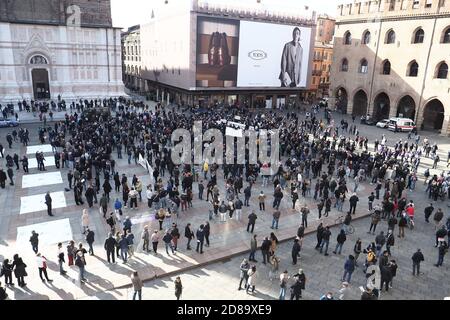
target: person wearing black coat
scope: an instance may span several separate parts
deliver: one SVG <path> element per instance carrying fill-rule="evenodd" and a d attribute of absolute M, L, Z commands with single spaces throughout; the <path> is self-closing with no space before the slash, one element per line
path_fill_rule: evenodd
<path fill-rule="evenodd" d="M 300 279 L 297 278 L 294 284 L 290 286 L 291 294 L 290 300 L 294 300 L 295 297 L 295 300 L 299 300 L 301 297 L 302 284 L 300 280 Z"/>
<path fill-rule="evenodd" d="M 24 277 L 28 275 L 26 271 L 26 269 L 27 265 L 23 262 L 22 258 L 19 257 L 16 253 L 13 257 L 13 261 L 12 268 L 14 268 L 14 272 L 15 276 L 18 280 L 18 283 L 20 287 L 26 286 L 26 284 L 24 280 Z"/>
<path fill-rule="evenodd" d="M 413 277 L 415 274 L 417 269 L 417 275 L 424 274 L 420 272 L 420 263 L 425 260 L 424 259 L 423 252 L 422 254 L 421 249 L 417 249 L 417 250 L 413 255 L 411 259 L 412 259 L 413 263 L 413 273 L 412 271 Z"/>
<path fill-rule="evenodd" d="M 206 243 L 205 246 L 208 247 L 210 246 L 209 238 L 210 234 L 210 225 L 208 221 L 206 221 L 204 225 L 204 234 Z"/>
<path fill-rule="evenodd" d="M 0 271 L 0 276 L 3 275 L 4 275 L 5 279 L 5 284 L 8 285 L 14 285 L 13 281 L 12 283 L 12 278 L 13 264 L 9 263 L 9 259 L 6 259 L 3 261 L 2 268 Z"/>
<path fill-rule="evenodd" d="M 383 289 L 383 284 L 385 285 L 385 289 L 387 292 L 389 288 L 389 284 L 392 280 L 392 275 L 391 268 L 387 265 L 385 266 L 380 266 L 381 277 L 381 281 L 380 290 L 381 292 Z"/>
<path fill-rule="evenodd" d="M 345 231 L 341 229 L 341 230 L 337 237 L 337 243 L 336 248 L 333 252 L 334 254 L 339 253 L 337 254 L 341 254 L 343 245 L 347 238 L 346 237 Z"/>
<path fill-rule="evenodd" d="M 267 257 L 267 262 L 269 262 L 270 255 L 269 253 L 271 245 L 271 241 L 266 236 L 261 245 L 261 250 L 263 258 L 263 264 L 266 264 L 266 259 Z"/>
<path fill-rule="evenodd" d="M 196 252 L 197 251 L 198 253 L 200 249 L 200 254 L 203 254 L 203 250 L 204 236 L 205 238 L 204 231 L 204 225 L 202 224 L 196 232 L 197 244 Z"/>
<path fill-rule="evenodd" d="M 324 229 L 323 225 L 324 224 L 320 223 L 317 228 L 316 232 L 317 242 L 317 246 L 316 244 L 315 249 L 319 249 L 320 245 L 322 241 L 322 237 Z"/>
<path fill-rule="evenodd" d="M 107 255 L 107 259 L 108 263 L 111 263 L 111 259 L 110 259 L 112 256 L 112 263 L 116 263 L 115 260 L 115 255 L 114 251 L 117 245 L 117 242 L 112 233 L 109 233 L 108 237 L 105 241 L 104 245 L 104 249 L 106 250 Z"/>
<path fill-rule="evenodd" d="M 301 245 L 300 247 L 299 239 L 295 238 L 297 239 L 294 239 L 294 243 L 292 249 L 292 255 L 293 263 L 291 264 L 296 265 L 297 263 L 297 259 L 301 250 Z"/>
<path fill-rule="evenodd" d="M 109 193 L 111 192 L 112 188 L 109 182 L 109 180 L 105 180 L 103 184 L 103 188 L 104 192 L 105 193 L 108 200 L 109 202 L 110 198 Z"/>
<path fill-rule="evenodd" d="M 90 208 L 93 206 L 94 197 L 95 193 L 94 188 L 93 189 L 92 185 L 89 185 L 85 192 L 85 196 L 87 201 Z"/>
<path fill-rule="evenodd" d="M 10 166 L 7 170 L 7 173 L 10 180 L 10 185 L 13 186 L 14 186 L 13 178 L 14 174 L 13 170 Z"/>
<path fill-rule="evenodd" d="M 249 232 L 253 233 L 254 229 L 255 221 L 256 223 L 257 216 L 253 211 L 248 217 L 249 222 L 248 220 L 247 232 Z M 251 231 L 249 231 L 250 229 L 250 225 L 251 227 Z"/>
<path fill-rule="evenodd" d="M 90 255 L 94 255 L 93 246 L 92 246 L 95 240 L 95 233 L 91 230 L 89 228 L 85 231 L 87 232 L 86 236 L 86 240 L 89 246 L 89 253 Z"/>
<path fill-rule="evenodd" d="M 195 237 L 194 233 L 190 228 L 191 224 L 189 223 L 188 223 L 185 228 L 185 236 L 188 240 L 187 245 L 187 250 L 191 250 L 191 248 L 190 244 L 191 240 Z"/>

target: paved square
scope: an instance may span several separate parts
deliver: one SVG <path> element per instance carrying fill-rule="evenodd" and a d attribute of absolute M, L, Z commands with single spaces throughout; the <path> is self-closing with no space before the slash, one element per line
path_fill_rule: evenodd
<path fill-rule="evenodd" d="M 66 242 L 73 239 L 72 230 L 70 224 L 70 220 L 68 219 L 64 219 L 53 221 L 29 225 L 17 228 L 17 240 L 16 245 L 22 247 L 26 247 L 30 246 L 29 239 L 33 230 L 39 234 L 39 245 L 53 245 L 59 242 Z"/>
<path fill-rule="evenodd" d="M 23 189 L 27 188 L 38 187 L 57 184 L 63 183 L 63 180 L 60 172 L 53 172 L 49 173 L 35 174 L 23 176 L 22 181 L 22 187 Z"/>
<path fill-rule="evenodd" d="M 45 159 L 44 164 L 45 167 L 51 167 L 55 166 L 55 160 L 53 156 L 45 156 L 44 159 Z M 34 169 L 38 168 L 38 166 L 36 158 L 30 158 L 32 159 L 28 159 L 29 165 L 29 169 Z"/>
<path fill-rule="evenodd" d="M 41 151 L 45 153 L 53 153 L 52 148 L 50 144 L 44 144 L 46 145 L 42 145 L 28 146 L 27 149 L 27 154 L 34 154 L 38 151 Z"/>
<path fill-rule="evenodd" d="M 21 197 L 20 214 L 24 214 L 34 212 L 47 210 L 47 207 L 45 203 L 45 194 L 39 194 L 37 195 Z M 50 193 L 52 200 L 52 208 L 54 209 L 67 207 L 65 196 L 63 191 L 59 192 Z"/>

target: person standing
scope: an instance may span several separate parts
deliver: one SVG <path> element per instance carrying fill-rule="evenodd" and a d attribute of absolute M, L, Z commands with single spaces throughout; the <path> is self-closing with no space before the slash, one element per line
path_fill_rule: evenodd
<path fill-rule="evenodd" d="M 438 267 L 442 266 L 444 259 L 445 254 L 448 252 L 448 246 L 447 242 L 443 241 L 444 242 L 440 242 L 438 249 L 438 260 L 435 266 Z"/>
<path fill-rule="evenodd" d="M 256 267 L 257 266 L 253 265 L 248 272 L 248 283 L 246 289 L 246 293 L 248 294 L 249 289 L 252 288 L 252 294 L 255 290 L 257 277 L 258 276 L 257 273 Z"/>
<path fill-rule="evenodd" d="M 353 255 L 349 255 L 344 265 L 344 273 L 342 279 L 340 280 L 344 282 L 350 283 L 352 274 L 354 272 L 355 268 L 355 258 Z"/>
<path fill-rule="evenodd" d="M 244 205 L 248 207 L 249 207 L 249 200 L 251 196 L 251 189 L 250 185 L 248 186 L 244 189 Z M 261 204 L 260 207 L 261 209 Z"/>
<path fill-rule="evenodd" d="M 297 264 L 297 259 L 299 256 L 300 250 L 301 252 L 301 247 L 299 243 L 299 239 L 295 237 L 294 242 L 292 249 L 292 260 L 293 260 L 292 264 L 295 265 Z"/>
<path fill-rule="evenodd" d="M 10 185 L 13 186 L 14 186 L 14 180 L 13 182 L 14 173 L 13 169 L 10 167 L 8 167 L 7 172 L 8 176 L 10 180 Z"/>
<path fill-rule="evenodd" d="M 210 246 L 209 235 L 210 237 L 210 225 L 208 221 L 207 220 L 204 224 L 204 230 L 205 242 L 206 242 L 205 246 L 208 247 Z"/>
<path fill-rule="evenodd" d="M 347 282 L 343 282 L 342 285 L 341 289 L 339 291 L 340 295 L 339 296 L 339 300 L 348 300 L 349 289 L 348 287 L 349 283 Z"/>
<path fill-rule="evenodd" d="M 196 232 L 197 244 L 196 252 L 199 252 L 199 248 L 200 250 L 200 254 L 203 254 L 203 246 L 205 234 L 204 233 L 204 226 L 202 223 L 199 228 Z"/>
<path fill-rule="evenodd" d="M 85 259 L 83 255 L 83 252 L 80 251 L 76 253 L 75 264 L 79 269 L 79 276 L 78 280 L 80 283 L 81 284 L 87 281 L 87 280 L 85 277 L 85 266 L 86 264 Z"/>
<path fill-rule="evenodd" d="M 137 271 L 134 271 L 131 276 L 131 280 L 133 287 L 134 292 L 133 295 L 133 300 L 137 299 L 136 298 L 136 294 L 138 294 L 138 299 L 141 300 L 142 300 L 142 291 L 143 283 L 139 276 Z"/>
<path fill-rule="evenodd" d="M 248 221 L 247 232 L 249 232 L 253 233 L 255 224 L 257 217 L 257 215 L 252 211 L 250 215 L 248 217 Z M 251 227 L 251 231 L 249 231 L 250 229 L 250 225 Z"/>
<path fill-rule="evenodd" d="M 128 230 L 126 234 L 126 238 L 128 245 L 128 254 L 130 258 L 134 256 L 134 234 L 130 231 L 132 230 Z"/>
<path fill-rule="evenodd" d="M 322 222 L 320 222 L 316 230 L 317 244 L 316 243 L 315 249 L 319 249 L 322 241 L 323 235 L 323 231 L 325 230 Z"/>
<path fill-rule="evenodd" d="M 28 170 L 29 163 L 28 159 L 26 155 L 25 154 L 21 160 L 22 164 L 22 167 L 25 173 L 29 173 L 29 168 Z"/>
<path fill-rule="evenodd" d="M 74 260 L 76 248 L 75 250 L 75 243 L 72 239 L 68 244 L 66 248 L 67 250 L 68 262 L 68 266 L 70 266 L 74 265 Z"/>
<path fill-rule="evenodd" d="M 150 235 L 148 229 L 148 225 L 146 225 L 143 230 L 141 238 L 143 241 L 143 248 L 142 250 L 147 252 L 147 254 L 150 250 L 149 249 L 149 245 Z"/>
<path fill-rule="evenodd" d="M 331 234 L 331 232 L 329 226 L 327 226 L 323 232 L 322 235 L 322 241 L 320 247 L 320 253 L 322 253 L 324 245 L 326 247 L 324 255 L 327 256 L 328 256 L 327 250 L 328 252 L 329 241 Z"/>
<path fill-rule="evenodd" d="M 48 278 L 47 269 L 47 259 L 39 253 L 37 253 L 36 258 L 37 263 L 39 271 L 39 275 L 42 281 L 45 282 L 44 278 L 43 278 L 42 274 L 44 274 L 45 278 L 48 282 L 50 282 L 54 281 Z"/>
<path fill-rule="evenodd" d="M 169 230 L 167 230 L 165 235 L 164 235 L 163 239 L 162 239 L 165 245 L 166 253 L 170 256 L 168 249 L 170 248 L 172 252 L 172 254 L 175 254 L 174 249 L 172 245 L 172 235 L 171 235 Z"/>
<path fill-rule="evenodd" d="M 309 214 L 310 211 L 307 205 L 305 205 L 301 208 L 302 220 L 302 224 L 306 229 L 307 227 L 307 218 Z"/>
<path fill-rule="evenodd" d="M 294 300 L 295 297 L 295 300 L 299 300 L 301 297 L 302 284 L 299 278 L 297 277 L 295 280 L 294 284 L 290 286 L 291 294 L 290 300 Z"/>
<path fill-rule="evenodd" d="M 205 186 L 204 187 L 203 180 L 200 180 L 200 182 L 198 184 L 199 200 L 203 200 L 203 194 Z"/>
<path fill-rule="evenodd" d="M 429 222 L 429 218 L 433 212 L 434 210 L 433 204 L 431 202 L 429 206 L 427 206 L 424 210 L 425 216 L 425 220 L 428 224 Z"/>
<path fill-rule="evenodd" d="M 178 240 L 180 237 L 179 229 L 178 229 L 176 224 L 174 223 L 172 223 L 172 228 L 171 232 L 172 240 L 172 246 L 174 251 L 176 252 L 177 250 L 177 246 Z"/>
<path fill-rule="evenodd" d="M 26 271 L 26 269 L 27 265 L 23 262 L 22 257 L 21 259 L 17 253 L 13 257 L 13 261 L 12 268 L 14 268 L 14 273 L 20 287 L 26 286 L 26 284 L 24 280 L 24 277 L 28 275 Z"/>
<path fill-rule="evenodd" d="M 245 281 L 244 288 L 248 287 L 247 286 L 248 280 L 248 272 L 250 268 L 250 264 L 248 263 L 247 259 L 243 259 L 243 260 L 240 266 L 240 280 L 239 284 L 238 291 L 242 289 L 242 282 Z"/>
<path fill-rule="evenodd" d="M 117 243 L 116 239 L 113 237 L 113 233 L 110 232 L 108 235 L 108 238 L 105 240 L 104 247 L 105 250 L 107 255 L 107 259 L 108 263 L 111 263 L 111 259 L 112 259 L 112 263 L 115 264 L 115 255 L 114 251 L 116 247 Z"/>
<path fill-rule="evenodd" d="M 269 256 L 269 251 L 271 246 L 271 242 L 268 237 L 267 238 L 266 236 L 261 245 L 261 250 L 263 258 L 263 264 L 266 264 L 266 259 L 268 263 L 269 262 L 270 254 Z"/>
<path fill-rule="evenodd" d="M 50 195 L 50 192 L 47 192 L 45 198 L 45 203 L 47 206 L 48 215 L 51 216 L 53 216 L 52 211 L 52 199 Z"/>
<path fill-rule="evenodd" d="M 68 180 L 69 184 L 69 188 L 71 191 L 72 187 L 72 181 L 74 177 L 73 172 L 72 174 L 72 170 L 69 170 L 69 171 L 67 175 Z"/>
<path fill-rule="evenodd" d="M 195 238 L 194 232 L 191 229 L 191 225 L 192 224 L 188 223 L 185 228 L 185 236 L 188 240 L 187 245 L 187 250 L 191 250 L 191 248 L 190 244 L 193 238 Z"/>
<path fill-rule="evenodd" d="M 424 273 L 420 272 L 420 263 L 425 260 L 424 259 L 423 252 L 422 254 L 421 249 L 417 249 L 417 250 L 413 255 L 411 259 L 412 259 L 413 263 L 413 273 L 412 271 L 413 277 L 416 273 L 417 270 L 417 275 L 420 275 Z"/>
<path fill-rule="evenodd" d="M 95 240 L 95 235 L 94 231 L 93 231 L 88 228 L 87 227 L 86 240 L 87 244 L 88 242 L 89 247 L 88 251 L 90 255 L 94 255 L 93 246 L 93 244 Z"/>
<path fill-rule="evenodd" d="M 4 275 L 5 279 L 5 284 L 8 285 L 14 286 L 14 282 L 13 284 L 12 279 L 13 263 L 9 263 L 9 259 L 4 259 L 1 270 L 0 271 L 0 276 L 3 275 Z"/>
<path fill-rule="evenodd" d="M 444 216 L 444 214 L 441 208 L 438 208 L 438 209 L 434 215 L 433 218 L 435 225 L 435 230 L 439 229 L 442 220 Z"/>
<path fill-rule="evenodd" d="M 257 262 L 257 260 L 255 260 L 255 254 L 257 250 L 257 239 L 256 241 L 257 234 L 256 236 L 255 234 L 251 240 L 250 245 L 250 253 L 249 258 L 248 260 L 253 262 Z"/>
<path fill-rule="evenodd" d="M 355 215 L 356 206 L 359 199 L 356 194 L 357 193 L 352 193 L 354 194 L 350 197 L 349 202 L 350 206 L 349 213 L 353 213 L 351 214 Z"/>
<path fill-rule="evenodd" d="M 33 230 L 29 241 L 30 241 L 32 248 L 33 252 L 34 250 L 35 254 L 37 254 L 39 250 L 38 249 L 39 240 L 38 237 L 40 235 Z"/>
<path fill-rule="evenodd" d="M 280 275 L 280 289 L 279 300 L 285 300 L 286 290 L 289 278 L 288 271 L 286 270 L 281 274 Z"/>
<path fill-rule="evenodd" d="M 152 247 L 155 254 L 155 255 L 157 254 L 157 250 L 159 241 L 159 237 L 158 230 L 154 230 L 154 232 L 151 237 Z"/>
<path fill-rule="evenodd" d="M 281 214 L 280 210 L 275 210 L 273 214 L 273 217 L 271 229 L 278 229 L 279 217 L 280 219 Z"/>
<path fill-rule="evenodd" d="M 175 295 L 178 301 L 180 298 L 182 294 L 183 287 L 182 284 L 181 279 L 178 275 L 175 280 L 174 282 L 175 286 Z M 206 173 L 205 174 L 206 176 Z"/>
<path fill-rule="evenodd" d="M 82 220 L 83 234 L 86 234 L 88 229 L 89 229 L 89 222 L 90 224 L 88 211 L 87 209 L 83 209 L 81 220 Z"/>
<path fill-rule="evenodd" d="M 241 200 L 237 197 L 234 203 L 234 207 L 236 212 L 236 220 L 239 221 L 241 220 L 242 214 L 242 210 L 243 204 Z"/>
<path fill-rule="evenodd" d="M 120 250 L 120 254 L 124 264 L 127 263 L 128 253 L 128 242 L 126 238 L 125 234 L 122 234 L 121 238 L 118 244 L 119 244 Z"/>
<path fill-rule="evenodd" d="M 57 246 L 57 255 L 59 267 L 60 273 L 60 275 L 64 275 L 67 273 L 64 269 L 63 267 L 63 263 L 65 263 L 64 255 L 64 251 L 62 247 L 62 243 L 58 243 Z"/>
<path fill-rule="evenodd" d="M 0 184 L 1 188 L 5 189 L 5 183 L 7 179 L 6 173 L 5 173 L 3 169 L 0 169 Z"/>

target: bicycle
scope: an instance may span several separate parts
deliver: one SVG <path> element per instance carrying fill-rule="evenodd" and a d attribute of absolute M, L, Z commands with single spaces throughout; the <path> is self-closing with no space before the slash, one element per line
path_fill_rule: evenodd
<path fill-rule="evenodd" d="M 344 230 L 346 234 L 353 234 L 355 232 L 355 228 L 350 224 L 348 225 L 344 225 L 344 216 L 339 216 L 335 221 L 335 223 L 336 225 L 340 225 L 342 230 Z"/>

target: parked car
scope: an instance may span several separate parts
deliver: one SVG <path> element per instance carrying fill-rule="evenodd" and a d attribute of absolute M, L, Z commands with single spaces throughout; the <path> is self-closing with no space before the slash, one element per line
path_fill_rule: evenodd
<path fill-rule="evenodd" d="M 389 124 L 390 120 L 388 119 L 384 119 L 376 123 L 376 126 L 380 128 L 387 128 Z"/>
<path fill-rule="evenodd" d="M 16 120 L 5 118 L 0 118 L 0 128 L 5 127 L 15 127 L 19 125 L 19 121 L 18 123 Z"/>
<path fill-rule="evenodd" d="M 417 129 L 414 121 L 408 118 L 391 118 L 389 122 L 388 129 L 395 132 L 408 132 Z"/>

